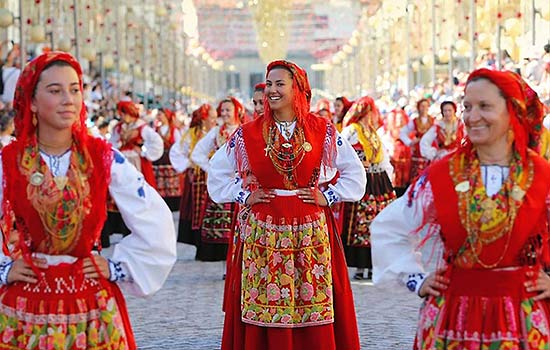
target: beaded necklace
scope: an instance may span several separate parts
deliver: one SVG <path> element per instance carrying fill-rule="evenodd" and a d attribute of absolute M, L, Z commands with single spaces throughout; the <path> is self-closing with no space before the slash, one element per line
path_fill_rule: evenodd
<path fill-rule="evenodd" d="M 264 149 L 265 153 L 270 159 L 277 172 L 283 176 L 286 188 L 293 189 L 298 188 L 298 184 L 296 180 L 295 171 L 298 166 L 302 163 L 306 153 L 312 151 L 312 145 L 306 141 L 303 127 L 297 123 L 294 132 L 288 140 L 281 140 L 282 135 L 276 124 L 272 121 L 264 124 L 263 131 L 263 136 L 267 146 Z"/>
<path fill-rule="evenodd" d="M 488 269 L 496 267 L 501 263 L 505 256 L 510 244 L 514 222 L 526 191 L 531 185 L 534 175 L 534 165 L 530 158 L 525 170 L 518 155 L 514 154 L 510 167 L 510 174 L 503 184 L 499 192 L 493 196 L 488 196 L 482 180 L 479 160 L 473 150 L 470 154 L 458 153 L 449 160 L 450 174 L 453 180 L 458 197 L 458 207 L 460 220 L 467 233 L 466 239 L 456 256 L 456 264 L 462 267 L 471 267 L 477 263 L 483 267 Z M 484 246 L 496 241 L 505 236 L 506 241 L 500 257 L 493 262 L 488 263 L 481 260 L 480 256 Z"/>

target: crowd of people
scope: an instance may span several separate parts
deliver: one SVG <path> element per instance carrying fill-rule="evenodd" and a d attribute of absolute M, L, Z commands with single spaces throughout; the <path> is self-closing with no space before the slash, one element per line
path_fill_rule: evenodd
<path fill-rule="evenodd" d="M 136 345 L 119 285 L 136 295 L 149 295 L 160 289 L 176 259 L 176 242 L 196 246 L 196 261 L 222 261 L 220 277 L 225 279 L 223 349 L 360 349 L 348 267 L 356 268 L 350 278 L 382 284 L 395 281 L 424 298 L 414 348 L 421 349 L 473 348 L 543 349 L 549 342 L 550 289 L 549 184 L 550 131 L 545 127 L 544 116 L 550 114 L 550 99 L 539 85 L 536 92 L 517 72 L 478 68 L 458 82 L 464 98 L 444 93 L 437 84 L 429 93 L 417 89 L 409 100 L 398 96 L 345 96 L 314 101 L 306 71 L 290 61 L 278 60 L 268 64 L 264 82 L 255 86 L 250 102 L 228 95 L 214 105 L 205 103 L 188 112 L 171 106 L 155 105 L 147 109 L 128 94 L 117 98 L 102 94 L 101 85 L 84 79 L 80 65 L 69 53 L 45 52 L 22 68 L 4 69 L 5 107 L 0 111 L 2 247 L 0 258 L 0 344 L 24 349 L 67 348 L 136 349 Z M 109 260 L 101 254 L 114 232 L 124 234 Z M 178 211 L 180 219 L 176 230 L 171 213 Z M 10 88 L 12 74 L 18 78 Z"/>

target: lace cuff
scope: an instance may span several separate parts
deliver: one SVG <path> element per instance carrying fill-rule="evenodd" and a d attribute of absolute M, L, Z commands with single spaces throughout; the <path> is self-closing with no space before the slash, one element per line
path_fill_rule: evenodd
<path fill-rule="evenodd" d="M 332 188 L 330 188 L 323 192 L 323 194 L 327 200 L 328 206 L 331 206 L 336 203 L 340 201 L 340 198 Z"/>
<path fill-rule="evenodd" d="M 122 263 L 120 262 L 116 262 L 110 259 L 108 259 L 110 275 L 109 280 L 113 282 L 123 282 L 128 280 L 129 275 L 126 269 Z"/>
<path fill-rule="evenodd" d="M 425 280 L 426 276 L 424 273 L 418 273 L 414 274 L 409 274 L 406 278 L 405 282 L 406 286 L 411 292 L 415 292 L 418 295 L 420 289 Z"/>
<path fill-rule="evenodd" d="M 3 257 L 1 262 L 0 263 L 0 285 L 7 285 L 8 283 L 8 275 L 11 269 L 13 264 L 13 260 L 11 258 L 7 257 Z"/>
<path fill-rule="evenodd" d="M 251 192 L 246 190 L 242 190 L 238 192 L 234 199 L 234 201 L 242 205 L 246 205 L 246 202 L 248 198 L 251 194 Z"/>

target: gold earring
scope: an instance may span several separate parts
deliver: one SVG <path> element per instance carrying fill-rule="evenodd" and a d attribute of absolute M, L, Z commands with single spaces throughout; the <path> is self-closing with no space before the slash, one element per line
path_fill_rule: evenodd
<path fill-rule="evenodd" d="M 32 115 L 32 122 L 33 126 L 35 126 L 36 127 L 38 122 L 37 117 L 35 112 L 33 112 Z"/>
<path fill-rule="evenodd" d="M 510 146 L 514 141 L 514 133 L 513 129 L 509 129 L 507 135 L 507 142 Z"/>

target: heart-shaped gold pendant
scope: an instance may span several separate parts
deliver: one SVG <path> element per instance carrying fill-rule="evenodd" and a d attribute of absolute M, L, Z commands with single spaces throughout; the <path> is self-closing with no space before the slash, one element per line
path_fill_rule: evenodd
<path fill-rule="evenodd" d="M 64 189 L 68 181 L 68 177 L 66 176 L 56 176 L 55 178 L 54 176 L 54 181 L 56 185 L 56 186 L 60 191 Z"/>

